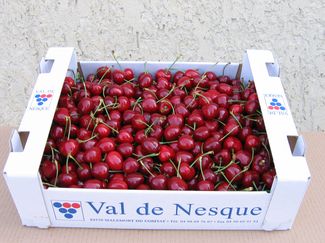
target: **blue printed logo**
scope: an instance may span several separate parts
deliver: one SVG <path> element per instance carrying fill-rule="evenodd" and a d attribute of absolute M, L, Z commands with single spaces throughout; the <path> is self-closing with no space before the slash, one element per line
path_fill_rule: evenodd
<path fill-rule="evenodd" d="M 283 96 L 282 95 L 266 94 L 268 95 L 264 95 L 265 102 L 267 107 L 268 113 L 272 115 L 288 115 L 287 108 L 285 104 Z"/>
<path fill-rule="evenodd" d="M 84 219 L 81 204 L 81 202 L 77 202 L 59 201 L 52 201 L 52 207 L 54 211 L 55 217 L 58 220 L 68 220 L 83 221 Z"/>

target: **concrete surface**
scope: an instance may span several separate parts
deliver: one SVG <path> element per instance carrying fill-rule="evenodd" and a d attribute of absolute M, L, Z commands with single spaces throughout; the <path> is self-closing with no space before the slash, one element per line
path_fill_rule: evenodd
<path fill-rule="evenodd" d="M 73 46 L 77 48 L 79 59 L 88 60 L 112 59 L 110 53 L 114 49 L 120 60 L 173 60 L 180 52 L 183 56 L 182 60 L 199 61 L 227 61 L 240 62 L 244 50 L 248 48 L 269 49 L 276 55 L 281 67 L 281 77 L 287 92 L 293 115 L 299 130 L 325 130 L 325 20 L 325 0 L 253 1 L 228 0 L 218 1 L 153 1 L 148 0 L 138 1 L 84 1 L 80 0 L 60 1 L 30 1 L 24 0 L 18 1 L 0 0 L 0 35 L 1 39 L 0 52 L 0 124 L 18 126 L 37 75 L 38 63 L 49 46 Z"/>

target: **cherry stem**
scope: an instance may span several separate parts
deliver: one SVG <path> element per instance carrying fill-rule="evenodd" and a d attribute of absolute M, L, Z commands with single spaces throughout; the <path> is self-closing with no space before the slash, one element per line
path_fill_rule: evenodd
<path fill-rule="evenodd" d="M 111 52 L 114 60 L 115 60 L 121 70 L 122 70 L 122 68 L 120 64 L 115 55 L 115 51 L 113 49 L 112 52 Z"/>
<path fill-rule="evenodd" d="M 153 154 L 148 154 L 141 157 L 137 159 L 137 161 L 141 161 L 142 159 L 151 157 L 155 157 L 159 155 L 159 153 L 151 153 Z"/>
<path fill-rule="evenodd" d="M 182 54 L 178 55 L 174 61 L 165 72 L 165 74 L 169 73 L 167 72 L 170 71 L 175 64 L 180 58 L 182 55 L 180 55 Z"/>
<path fill-rule="evenodd" d="M 268 155 L 268 159 L 271 161 L 270 151 L 269 150 L 265 144 L 263 142 L 262 145 L 265 149 L 266 150 Z"/>
<path fill-rule="evenodd" d="M 172 114 L 175 114 L 175 111 L 173 105 L 170 101 L 166 100 L 164 100 L 162 101 L 167 103 L 171 106 L 172 112 Z"/>
<path fill-rule="evenodd" d="M 170 159 L 169 158 L 169 162 L 172 164 L 176 171 L 176 176 L 179 178 L 181 178 L 181 176 L 178 169 L 177 168 L 174 162 Z"/>
<path fill-rule="evenodd" d="M 207 155 L 214 154 L 214 151 L 209 151 L 207 152 L 202 154 L 197 158 L 196 158 L 190 166 L 191 167 L 193 167 L 196 162 L 197 161 L 202 158 L 202 157 Z"/>
<path fill-rule="evenodd" d="M 199 85 L 206 77 L 206 73 L 204 73 L 201 77 L 201 78 L 194 89 L 195 92 L 199 86 Z"/>
<path fill-rule="evenodd" d="M 242 130 L 242 128 L 243 128 L 241 124 L 237 118 L 231 110 L 230 113 L 233 118 L 234 118 Z"/>
<path fill-rule="evenodd" d="M 158 98 L 155 93 L 155 92 L 148 88 L 145 88 L 143 89 L 149 92 L 154 95 L 154 96 L 157 100 Z"/>
<path fill-rule="evenodd" d="M 169 96 L 174 90 L 176 87 L 176 85 L 174 84 L 167 94 L 168 95 L 166 95 L 157 101 L 158 104 L 160 102 Z"/>
<path fill-rule="evenodd" d="M 110 67 L 107 67 L 107 69 L 98 82 L 98 84 L 100 84 L 106 75 L 111 69 Z"/>
<path fill-rule="evenodd" d="M 222 137 L 219 141 L 221 141 L 228 137 L 233 131 L 239 127 L 240 126 L 235 126 L 237 127 L 233 127 L 227 134 Z"/>
<path fill-rule="evenodd" d="M 248 101 L 242 100 L 228 100 L 228 103 L 245 103 Z"/>
<path fill-rule="evenodd" d="M 82 78 L 82 83 L 84 88 L 85 96 L 86 97 L 88 97 L 88 94 L 87 89 L 85 83 L 85 82 Z"/>
<path fill-rule="evenodd" d="M 147 167 L 142 161 L 143 160 L 138 160 L 139 162 L 143 167 L 151 176 L 155 177 L 155 176 Z"/>
<path fill-rule="evenodd" d="M 55 181 L 54 182 L 54 186 L 56 186 L 59 172 L 58 163 L 56 159 L 54 162 L 55 163 L 56 171 Z"/>
<path fill-rule="evenodd" d="M 253 187 L 254 187 L 256 191 L 259 191 L 257 186 L 255 182 L 256 181 L 251 182 L 253 183 Z"/>
<path fill-rule="evenodd" d="M 205 177 L 203 172 L 202 163 L 202 157 L 200 157 L 199 161 L 200 165 L 200 169 L 201 175 L 203 180 L 205 181 Z"/>
<path fill-rule="evenodd" d="M 104 103 L 103 99 L 100 100 L 100 105 L 103 105 L 103 109 L 104 109 L 107 116 L 110 121 L 111 119 L 111 118 L 107 109 L 105 102 Z"/>
<path fill-rule="evenodd" d="M 225 166 L 218 166 L 213 168 L 218 168 L 218 170 L 214 172 L 217 173 L 218 173 L 224 170 L 234 163 L 233 159 L 232 161 L 228 162 L 230 163 Z"/>
<path fill-rule="evenodd" d="M 158 142 L 161 144 L 169 144 L 174 143 L 179 141 L 177 140 L 173 140 L 175 141 L 170 141 Z"/>
<path fill-rule="evenodd" d="M 89 141 L 97 137 L 97 134 L 95 134 L 95 135 L 87 139 L 83 140 L 78 139 L 76 140 L 80 143 L 84 143 Z"/>
<path fill-rule="evenodd" d="M 69 155 L 69 159 L 70 158 L 77 164 L 80 169 L 84 169 L 83 168 L 80 164 L 73 156 Z"/>
<path fill-rule="evenodd" d="M 99 122 L 102 124 L 103 124 L 109 128 L 113 131 L 118 134 L 120 132 L 111 126 L 102 121 Z"/>
<path fill-rule="evenodd" d="M 229 61 L 223 68 L 222 76 L 224 76 L 225 70 L 227 66 L 231 64 Z"/>
<path fill-rule="evenodd" d="M 203 97 L 201 98 L 206 99 L 204 100 L 208 103 L 210 103 L 209 99 L 205 96 L 197 92 L 195 92 L 195 95 L 198 96 Z M 193 96 L 194 100 L 196 97 Z"/>
<path fill-rule="evenodd" d="M 147 133 L 148 134 L 151 129 L 152 131 L 152 128 L 155 124 L 157 120 L 154 120 L 154 122 L 148 126 L 145 130 L 145 134 L 147 137 Z"/>
<path fill-rule="evenodd" d="M 68 165 L 68 163 L 70 155 L 69 154 L 66 158 L 66 163 L 65 161 L 66 167 L 66 173 L 69 174 Z"/>
<path fill-rule="evenodd" d="M 133 106 L 133 110 L 132 108 L 133 112 L 138 104 L 139 104 L 139 106 L 143 113 L 143 110 L 140 104 L 141 100 L 142 102 L 142 97 L 140 97 L 134 102 Z"/>
<path fill-rule="evenodd" d="M 228 183 L 228 187 L 231 186 L 236 192 L 236 189 L 231 183 L 222 171 L 220 172 L 221 174 L 227 182 Z"/>
<path fill-rule="evenodd" d="M 51 187 L 55 187 L 57 186 L 46 182 L 44 182 L 41 184 Z"/>
<path fill-rule="evenodd" d="M 215 120 L 224 126 L 226 125 L 226 124 L 218 119 Z"/>

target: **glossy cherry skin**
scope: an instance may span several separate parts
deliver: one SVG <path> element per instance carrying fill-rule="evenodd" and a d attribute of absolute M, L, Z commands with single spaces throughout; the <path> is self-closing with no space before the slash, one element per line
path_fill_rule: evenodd
<path fill-rule="evenodd" d="M 126 182 L 122 180 L 114 180 L 116 181 L 111 181 L 107 184 L 107 188 L 110 189 L 126 190 L 128 189 L 128 186 Z"/>
<path fill-rule="evenodd" d="M 123 163 L 123 171 L 127 174 L 133 173 L 138 171 L 140 167 L 140 165 L 138 161 L 134 158 L 132 157 L 128 157 Z"/>
<path fill-rule="evenodd" d="M 165 162 L 169 162 L 169 160 L 173 160 L 175 156 L 175 152 L 170 146 L 166 145 L 161 145 L 160 147 L 159 154 L 158 156 L 160 161 L 164 163 Z"/>
<path fill-rule="evenodd" d="M 191 151 L 194 147 L 194 141 L 192 137 L 188 135 L 182 135 L 178 140 L 178 147 L 182 150 Z"/>
<path fill-rule="evenodd" d="M 131 173 L 126 175 L 125 180 L 129 188 L 134 189 L 144 182 L 144 176 L 141 174 L 137 172 L 133 173 Z"/>
<path fill-rule="evenodd" d="M 158 139 L 151 137 L 150 138 L 144 139 L 141 145 L 145 154 L 149 154 L 158 153 L 160 148 L 160 145 Z"/>
<path fill-rule="evenodd" d="M 70 117 L 69 110 L 66 108 L 57 108 L 56 112 L 55 112 L 53 120 L 58 124 L 62 126 L 64 126 L 68 123 L 68 119 L 70 119 Z"/>
<path fill-rule="evenodd" d="M 104 180 L 108 178 L 109 174 L 109 168 L 107 164 L 107 163 L 102 162 L 98 162 L 93 165 L 91 171 L 93 177 L 100 180 Z"/>
<path fill-rule="evenodd" d="M 61 167 L 59 163 L 57 162 L 53 162 L 49 160 L 45 159 L 41 164 L 40 169 L 41 174 L 47 178 L 48 179 L 54 178 L 58 172 L 59 172 Z"/>
<path fill-rule="evenodd" d="M 92 163 L 97 163 L 101 161 L 101 150 L 97 147 L 93 147 L 85 151 L 84 158 L 85 162 Z"/>
<path fill-rule="evenodd" d="M 107 153 L 111 151 L 115 150 L 116 145 L 114 140 L 115 139 L 106 137 L 101 139 L 96 143 L 96 145 L 102 152 L 103 153 Z"/>
<path fill-rule="evenodd" d="M 78 167 L 77 170 L 78 179 L 81 181 L 85 181 L 89 179 L 91 179 L 92 176 L 90 167 L 89 165 L 85 163 L 80 163 L 81 167 Z"/>
<path fill-rule="evenodd" d="M 104 189 L 106 187 L 106 183 L 104 183 L 104 182 L 97 179 L 88 179 L 90 180 L 86 180 L 83 185 L 83 188 L 90 189 Z"/>
<path fill-rule="evenodd" d="M 167 182 L 168 180 L 166 176 L 162 175 L 156 175 L 158 176 L 154 176 L 150 181 L 150 185 L 151 189 L 156 190 L 163 190 L 167 189 Z"/>
<path fill-rule="evenodd" d="M 180 174 L 182 179 L 186 181 L 190 180 L 194 177 L 196 173 L 195 169 L 188 164 L 186 163 L 181 163 L 179 167 L 179 174 Z"/>
<path fill-rule="evenodd" d="M 242 170 L 237 164 L 233 163 L 233 164 L 227 167 L 224 171 L 226 177 L 229 181 L 234 183 L 238 182 L 242 180 L 243 176 Z"/>
<path fill-rule="evenodd" d="M 178 177 L 171 177 L 173 178 L 169 178 L 167 182 L 167 188 L 170 190 L 177 190 L 181 191 L 188 190 L 188 186 L 186 182 L 180 178 Z"/>
<path fill-rule="evenodd" d="M 260 155 L 261 154 L 257 154 L 256 156 L 255 154 L 251 167 L 252 169 L 257 172 L 261 175 L 270 169 L 270 163 L 269 159 L 265 157 Z"/>
<path fill-rule="evenodd" d="M 216 191 L 233 191 L 234 189 L 226 182 L 222 182 L 217 186 Z"/>
<path fill-rule="evenodd" d="M 169 141 L 176 140 L 179 136 L 181 134 L 181 130 L 179 126 L 172 125 L 167 127 L 166 128 L 164 131 L 164 136 L 167 141 Z"/>
<path fill-rule="evenodd" d="M 76 140 L 72 139 L 69 139 L 63 142 L 59 145 L 59 150 L 62 155 L 66 157 L 69 156 L 75 156 L 76 154 L 79 150 L 79 144 Z"/>
<path fill-rule="evenodd" d="M 214 156 L 214 160 L 216 165 L 219 166 L 223 166 L 228 165 L 231 161 L 232 157 L 230 151 L 227 149 L 223 149 L 221 150 L 217 153 Z"/>
<path fill-rule="evenodd" d="M 245 150 L 240 150 L 235 153 L 235 161 L 240 163 L 241 167 L 243 168 L 247 166 L 248 166 L 252 159 L 251 153 Z"/>
<path fill-rule="evenodd" d="M 243 177 L 241 182 L 243 187 L 245 188 L 254 187 L 254 182 L 256 187 L 259 185 L 260 176 L 259 175 L 256 171 L 252 170 L 248 170 L 243 173 Z"/>
<path fill-rule="evenodd" d="M 71 172 L 67 173 L 65 172 L 63 172 L 59 174 L 58 179 L 58 185 L 62 187 L 69 187 L 69 186 L 77 184 L 78 180 L 77 174 L 75 172 Z"/>
<path fill-rule="evenodd" d="M 197 185 L 197 189 L 200 191 L 214 191 L 214 185 L 211 181 L 207 180 L 202 180 L 200 181 L 199 181 Z"/>
<path fill-rule="evenodd" d="M 123 166 L 123 158 L 121 154 L 119 152 L 115 151 L 112 151 L 108 153 L 107 154 L 105 161 L 110 169 L 111 170 L 122 170 Z"/>
<path fill-rule="evenodd" d="M 274 178 L 276 174 L 274 169 L 272 169 L 266 172 L 262 175 L 262 180 L 265 184 L 267 189 L 271 189 L 274 179 Z"/>

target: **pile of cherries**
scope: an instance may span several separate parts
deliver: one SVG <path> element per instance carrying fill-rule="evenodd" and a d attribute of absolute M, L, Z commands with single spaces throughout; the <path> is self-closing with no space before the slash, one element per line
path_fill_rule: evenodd
<path fill-rule="evenodd" d="M 105 66 L 97 68 L 96 74 L 89 74 L 85 81 L 80 73 L 76 79 L 66 76 L 39 170 L 45 187 L 93 188 L 98 189 L 183 190 L 216 191 L 270 191 L 275 175 L 275 170 L 253 80 L 246 85 L 240 80 L 230 78 L 224 75 L 217 77 L 215 73 L 210 71 L 201 74 L 195 69 L 180 70 L 171 72 L 171 68 L 159 70 L 155 73 L 143 72 L 136 77 L 132 69 L 115 69 Z"/>

